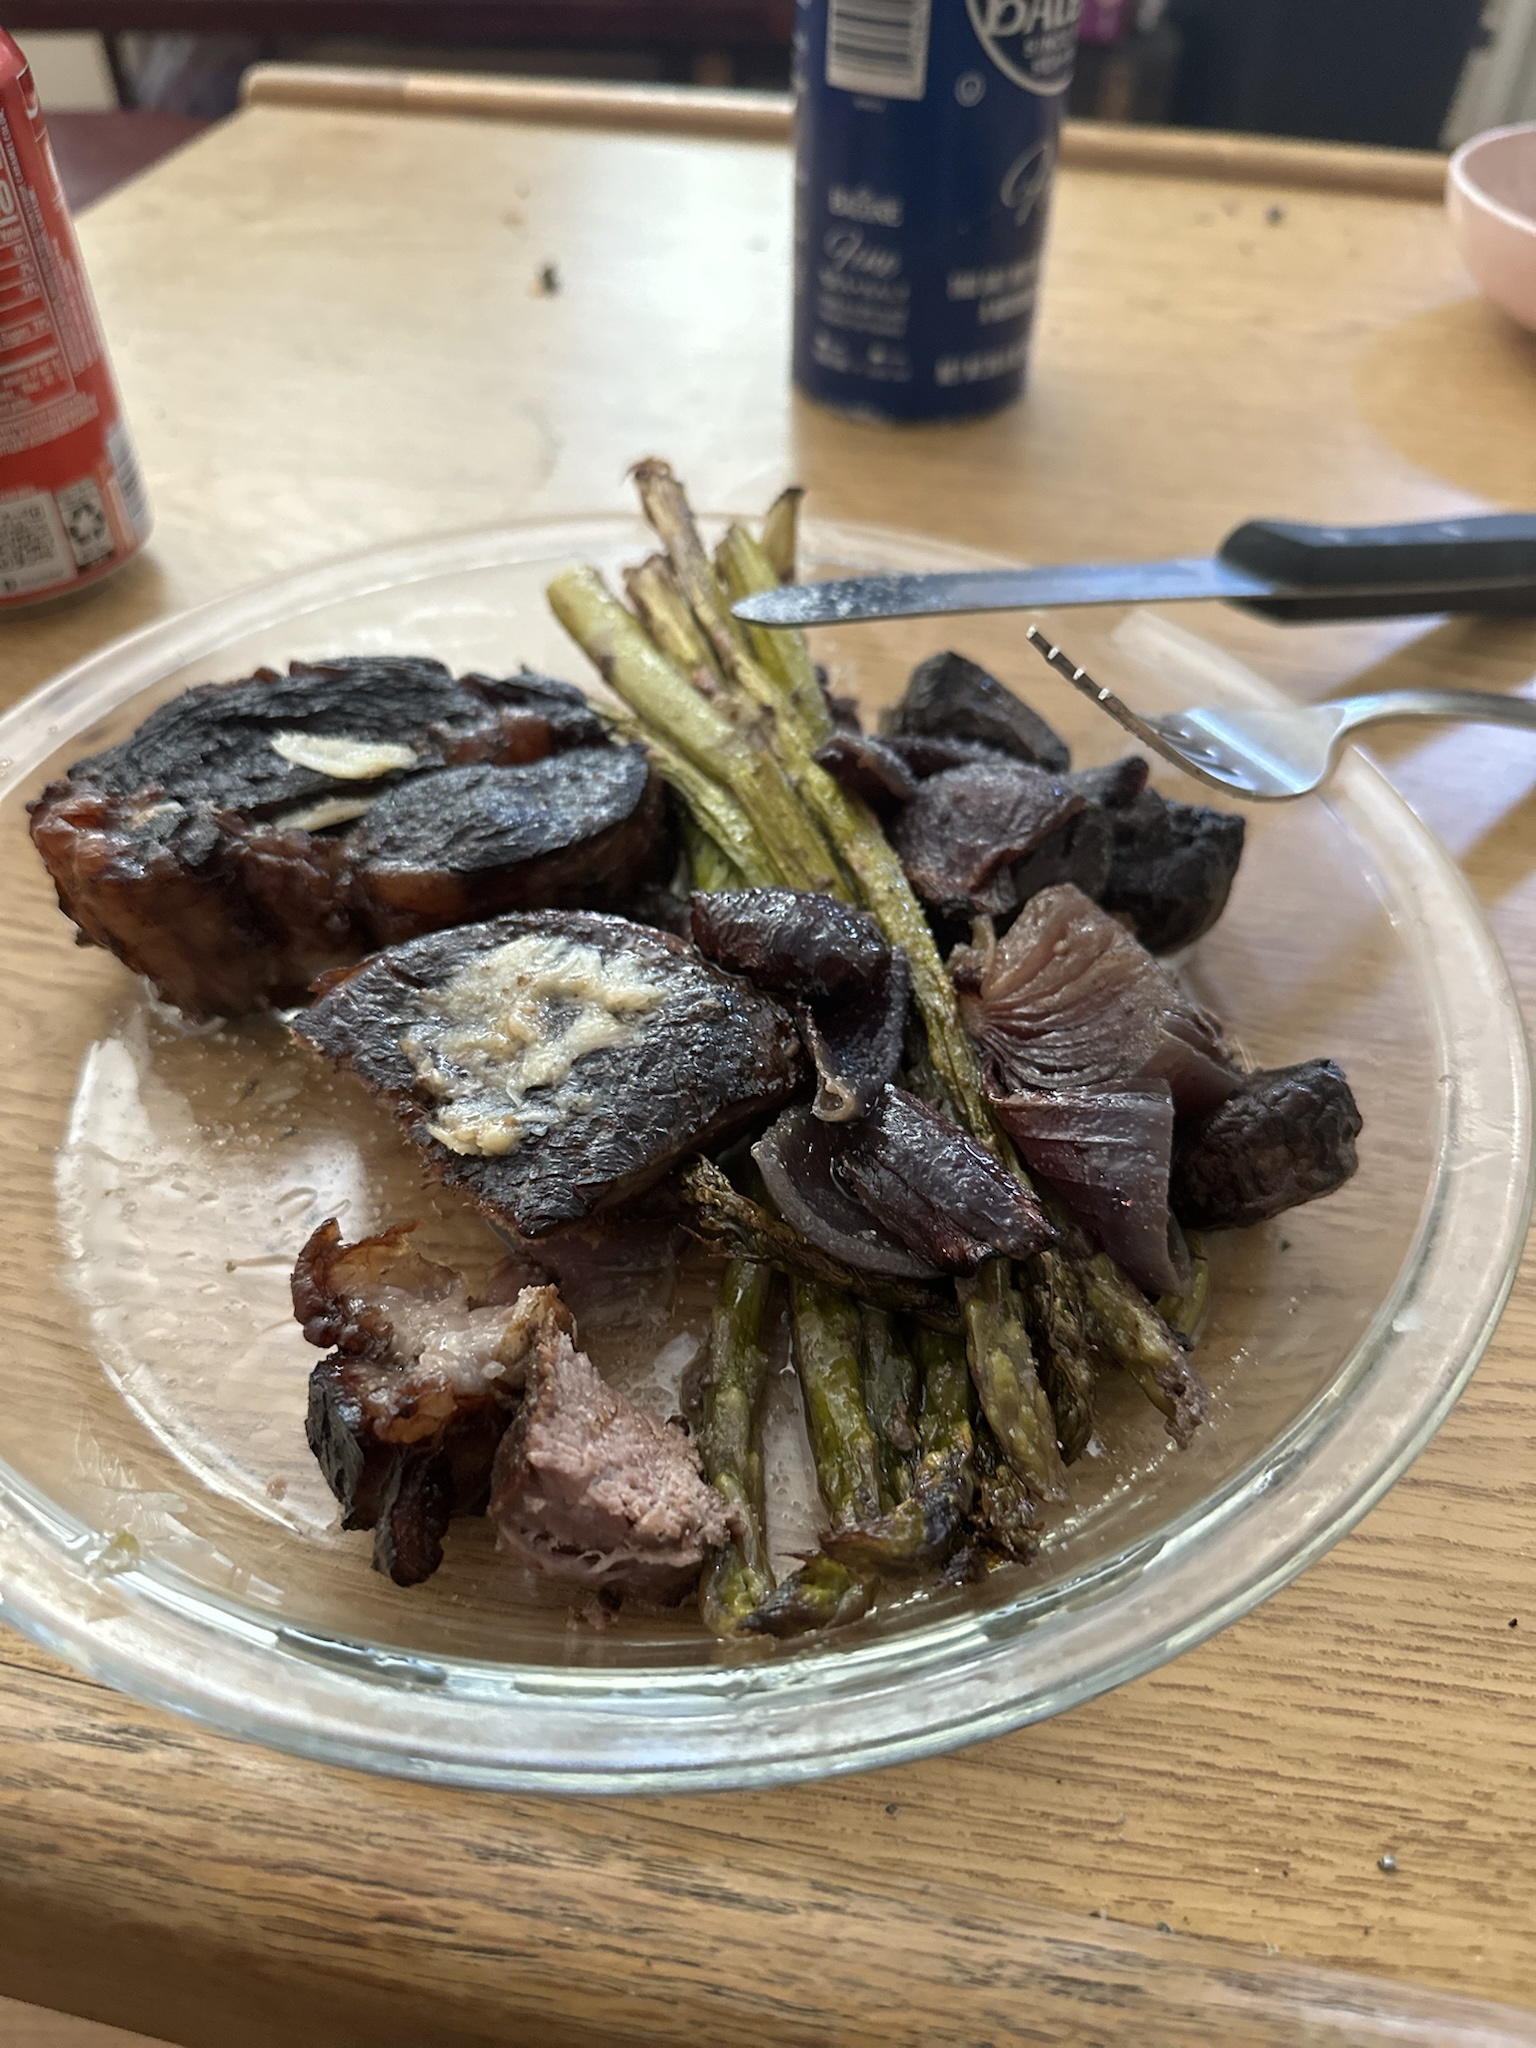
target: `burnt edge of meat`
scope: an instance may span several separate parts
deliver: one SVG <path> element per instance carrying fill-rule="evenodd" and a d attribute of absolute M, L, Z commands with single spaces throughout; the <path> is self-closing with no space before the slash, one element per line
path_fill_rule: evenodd
<path fill-rule="evenodd" d="M 1111 812 L 1112 842 L 1108 874 L 1099 899 L 1104 907 L 1126 918 L 1142 943 L 1152 952 L 1166 953 L 1192 943 L 1211 929 L 1223 912 L 1243 854 L 1246 826 L 1241 815 L 1175 802 L 1149 788 Z"/>
<path fill-rule="evenodd" d="M 195 690 L 161 708 L 122 746 L 82 761 L 31 805 L 31 833 L 65 911 L 86 941 L 108 948 L 194 1021 L 298 1003 L 316 976 L 391 939 L 506 908 L 582 901 L 609 908 L 661 875 L 671 849 L 663 790 L 636 759 L 615 766 L 600 722 L 575 687 L 537 676 L 452 678 L 440 663 L 359 657 Z M 375 824 L 370 814 L 430 816 L 473 840 L 471 797 L 499 784 L 512 804 L 521 768 L 536 778 L 523 797 L 523 819 L 543 821 L 542 851 L 524 852 L 510 834 L 500 873 L 483 861 L 497 834 L 483 830 L 480 861 L 443 862 L 420 832 L 416 867 L 371 857 L 359 874 L 352 852 Z M 417 765 L 358 782 L 285 761 L 270 744 L 280 732 L 411 744 Z M 564 817 L 566 846 L 556 847 L 550 820 Z M 634 800 L 626 806 L 617 785 L 627 780 Z"/>
<path fill-rule="evenodd" d="M 669 876 L 676 861 L 665 790 L 641 746 L 604 746 L 569 750 L 526 765 L 474 764 L 411 780 L 383 794 L 347 838 L 350 909 L 371 945 L 388 944 L 507 911 L 551 908 L 619 909 Z"/>
<path fill-rule="evenodd" d="M 308 1343 L 333 1348 L 310 1374 L 306 1439 L 341 1510 L 342 1528 L 375 1530 L 374 1566 L 402 1586 L 418 1584 L 439 1566 L 448 1520 L 485 1512 L 496 1449 L 517 1409 L 524 1377 L 524 1357 L 542 1333 L 570 1328 L 570 1318 L 553 1287 L 525 1288 L 511 1303 L 487 1304 L 473 1299 L 459 1274 L 418 1254 L 408 1243 L 412 1226 L 398 1226 L 351 1244 L 344 1243 L 335 1218 L 318 1227 L 300 1252 L 292 1277 L 293 1310 Z M 423 1338 L 468 1339 L 454 1358 L 432 1356 Z"/>
<path fill-rule="evenodd" d="M 1246 1074 L 1229 1098 L 1204 1116 L 1181 1123 L 1176 1130 L 1171 1181 L 1171 1204 L 1182 1225 L 1198 1229 L 1244 1228 L 1268 1220 L 1294 1206 L 1331 1194 L 1357 1171 L 1356 1141 L 1364 1124 L 1344 1072 L 1330 1059 L 1315 1059 L 1291 1067 Z"/>
<path fill-rule="evenodd" d="M 1070 753 L 1065 742 L 1037 713 L 978 664 L 951 650 L 931 655 L 913 671 L 904 696 L 883 723 L 888 734 L 925 735 L 978 742 L 1019 759 L 1060 773 L 1070 768 Z"/>
<path fill-rule="evenodd" d="M 782 1107 L 801 1087 L 806 1067 L 792 1017 L 745 980 L 722 972 L 670 934 L 603 913 L 569 912 L 519 913 L 409 941 L 335 977 L 291 1028 L 300 1040 L 357 1078 L 389 1105 L 434 1177 L 465 1190 L 491 1218 L 529 1239 L 640 1193 L 692 1152 L 717 1146 Z M 661 995 L 633 1040 L 593 1050 L 574 1064 L 570 1107 L 503 1154 L 456 1152 L 431 1135 L 444 1101 L 429 1094 L 402 1041 L 438 1022 L 432 993 L 481 956 L 529 934 L 594 946 L 605 960 L 624 953 L 655 979 Z"/>

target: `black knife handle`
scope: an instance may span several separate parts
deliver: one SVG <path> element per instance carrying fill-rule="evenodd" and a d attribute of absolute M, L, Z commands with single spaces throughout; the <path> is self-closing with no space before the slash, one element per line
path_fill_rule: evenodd
<path fill-rule="evenodd" d="M 1233 568 L 1289 586 L 1287 594 L 1241 600 L 1245 608 L 1285 622 L 1445 613 L 1536 613 L 1536 513 L 1509 513 L 1394 526 L 1337 527 L 1259 520 L 1240 525 L 1221 545 L 1219 557 Z"/>

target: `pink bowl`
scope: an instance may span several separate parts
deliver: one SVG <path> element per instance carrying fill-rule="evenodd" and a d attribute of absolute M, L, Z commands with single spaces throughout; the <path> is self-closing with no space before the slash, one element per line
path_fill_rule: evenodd
<path fill-rule="evenodd" d="M 1536 126 L 1534 122 L 1487 131 L 1464 144 L 1449 161 L 1447 203 L 1452 235 L 1469 272 L 1482 292 L 1529 329 L 1536 330 Z"/>

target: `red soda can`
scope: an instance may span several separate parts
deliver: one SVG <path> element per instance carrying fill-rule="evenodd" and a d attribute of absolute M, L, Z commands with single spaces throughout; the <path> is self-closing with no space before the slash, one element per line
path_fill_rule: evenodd
<path fill-rule="evenodd" d="M 0 28 L 0 610 L 72 592 L 112 572 L 139 551 L 151 527 L 147 501 L 28 63 L 14 41 Z"/>

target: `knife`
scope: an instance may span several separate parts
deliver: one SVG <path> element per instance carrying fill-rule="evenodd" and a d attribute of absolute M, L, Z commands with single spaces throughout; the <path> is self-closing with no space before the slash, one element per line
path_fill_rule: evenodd
<path fill-rule="evenodd" d="M 907 617 L 1085 605 L 1220 599 L 1286 623 L 1441 613 L 1536 614 L 1536 513 L 1511 513 L 1415 524 L 1348 528 L 1256 520 L 1235 528 L 1212 557 L 920 574 L 880 574 L 775 588 L 746 597 L 732 606 L 737 618 L 763 626 L 810 626 Z"/>

